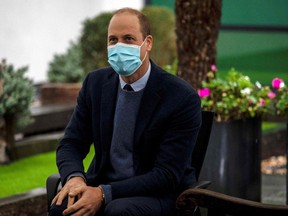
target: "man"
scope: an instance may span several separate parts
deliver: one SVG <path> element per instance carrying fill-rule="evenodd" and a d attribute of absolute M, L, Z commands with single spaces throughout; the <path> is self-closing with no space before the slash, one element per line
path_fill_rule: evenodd
<path fill-rule="evenodd" d="M 153 39 L 150 33 L 150 29 L 146 16 L 134 9 L 126 8 L 116 11 L 110 21 L 108 29 L 108 60 L 111 67 L 98 70 L 89 74 L 84 82 L 77 101 L 77 105 L 63 137 L 57 150 L 57 163 L 64 187 L 54 199 L 49 215 L 63 215 L 83 216 L 104 215 L 173 215 L 175 211 L 175 201 L 178 195 L 188 186 L 195 182 L 194 170 L 191 166 L 191 156 L 201 122 L 200 105 L 200 99 L 191 86 L 182 80 L 164 71 L 149 60 L 149 53 L 152 49 Z M 82 161 L 87 154 L 93 142 L 95 150 L 95 156 L 87 172 L 84 173 Z M 126 84 L 130 84 L 127 88 Z"/>

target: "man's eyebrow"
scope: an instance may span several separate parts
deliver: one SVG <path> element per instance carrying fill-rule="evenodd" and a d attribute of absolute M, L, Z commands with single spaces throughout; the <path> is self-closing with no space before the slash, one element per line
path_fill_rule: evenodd
<path fill-rule="evenodd" d="M 108 39 L 121 38 L 127 38 L 128 37 L 135 38 L 135 36 L 134 35 L 129 33 L 130 34 L 120 35 L 122 36 L 110 35 L 109 34 Z"/>
<path fill-rule="evenodd" d="M 136 37 L 132 34 L 126 34 L 122 37 Z"/>
<path fill-rule="evenodd" d="M 113 39 L 118 38 L 114 35 L 110 35 L 109 34 L 108 39 Z"/>

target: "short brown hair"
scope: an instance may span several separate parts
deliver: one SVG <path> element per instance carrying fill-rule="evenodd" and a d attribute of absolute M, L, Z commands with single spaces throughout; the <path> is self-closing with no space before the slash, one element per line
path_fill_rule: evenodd
<path fill-rule="evenodd" d="M 150 32 L 150 25 L 147 16 L 140 12 L 140 11 L 130 8 L 126 7 L 118 10 L 114 12 L 112 17 L 118 14 L 125 13 L 127 12 L 128 13 L 136 15 L 138 18 L 142 34 L 144 40 L 148 35 L 152 34 Z"/>

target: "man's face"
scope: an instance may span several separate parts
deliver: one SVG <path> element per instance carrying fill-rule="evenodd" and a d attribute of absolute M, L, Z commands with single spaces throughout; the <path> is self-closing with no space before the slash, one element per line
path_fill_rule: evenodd
<path fill-rule="evenodd" d="M 141 32 L 140 27 L 139 21 L 136 15 L 128 13 L 122 13 L 114 16 L 112 18 L 109 25 L 108 30 L 108 36 L 107 45 L 113 45 L 119 42 L 127 44 L 132 44 L 141 45 L 144 39 Z"/>
<path fill-rule="evenodd" d="M 138 17 L 134 14 L 129 13 L 125 12 L 113 16 L 108 27 L 107 46 L 116 44 L 119 42 L 127 44 L 131 44 L 141 46 L 140 51 L 140 58 L 143 62 L 143 63 L 136 72 L 135 72 L 130 80 L 125 80 L 129 83 L 133 82 L 138 79 L 144 75 L 148 68 L 149 62 L 149 52 L 151 51 L 153 39 L 151 35 L 147 36 L 145 41 L 143 35 L 141 31 L 140 25 Z"/>

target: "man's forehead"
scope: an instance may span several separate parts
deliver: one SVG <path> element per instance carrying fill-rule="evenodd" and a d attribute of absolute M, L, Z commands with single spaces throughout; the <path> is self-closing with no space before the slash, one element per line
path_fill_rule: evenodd
<path fill-rule="evenodd" d="M 135 14 L 127 13 L 120 13 L 122 14 L 117 14 L 113 16 L 109 24 L 108 29 L 108 34 L 113 34 L 123 32 L 125 32 L 125 34 L 134 34 L 140 31 L 140 26 L 138 18 Z"/>
<path fill-rule="evenodd" d="M 131 25 L 136 26 L 134 25 L 139 25 L 139 21 L 138 17 L 134 14 L 127 12 L 122 12 L 124 13 L 116 14 L 111 18 L 109 25 L 109 27 L 114 25 L 116 23 L 118 25 L 127 25 L 127 26 Z"/>

